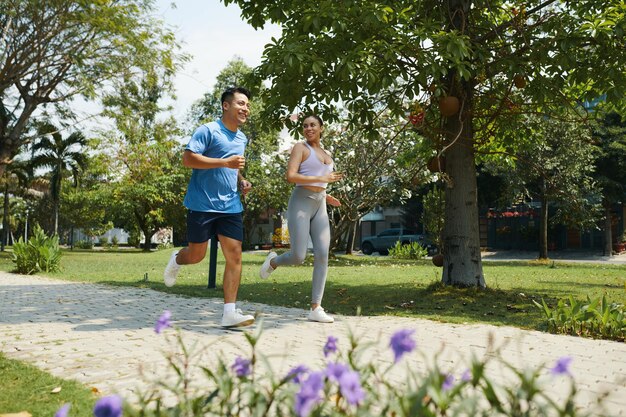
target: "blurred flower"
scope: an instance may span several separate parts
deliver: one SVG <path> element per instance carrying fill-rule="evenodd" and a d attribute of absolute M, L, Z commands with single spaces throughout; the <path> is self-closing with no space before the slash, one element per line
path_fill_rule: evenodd
<path fill-rule="evenodd" d="M 405 353 L 409 353 L 415 349 L 416 345 L 415 341 L 411 337 L 415 330 L 404 329 L 399 331 L 392 335 L 390 342 L 390 346 L 394 353 L 394 361 L 397 362 Z"/>
<path fill-rule="evenodd" d="M 234 362 L 231 368 L 235 373 L 239 377 L 245 377 L 250 375 L 251 371 L 251 361 L 247 359 L 241 357 L 237 357 Z"/>
<path fill-rule="evenodd" d="M 472 375 L 470 370 L 468 369 L 466 369 L 463 373 L 461 377 L 461 380 L 465 382 L 468 382 L 472 380 Z"/>
<path fill-rule="evenodd" d="M 120 396 L 115 395 L 100 398 L 94 406 L 93 413 L 95 417 L 120 417 L 122 414 L 122 400 Z"/>
<path fill-rule="evenodd" d="M 59 410 L 55 413 L 54 417 L 67 417 L 70 406 L 70 404 L 68 403 L 66 403 L 58 409 Z"/>
<path fill-rule="evenodd" d="M 314 406 L 322 400 L 321 392 L 323 388 L 323 374 L 320 372 L 315 372 L 310 374 L 308 378 L 301 383 L 300 389 L 295 398 L 295 408 L 296 414 L 300 417 L 304 417 L 308 416 Z"/>
<path fill-rule="evenodd" d="M 555 364 L 550 370 L 553 375 L 571 375 L 569 368 L 570 365 L 573 359 L 572 357 L 566 356 L 558 359 Z"/>
<path fill-rule="evenodd" d="M 301 377 L 305 375 L 305 374 L 309 372 L 309 368 L 304 365 L 298 365 L 290 370 L 287 375 L 285 379 L 293 379 L 293 381 L 297 383 L 301 383 L 302 382 Z"/>
<path fill-rule="evenodd" d="M 165 329 L 169 327 L 171 327 L 171 313 L 169 310 L 165 310 L 159 318 L 156 323 L 154 329 L 157 334 L 159 334 Z"/>
<path fill-rule="evenodd" d="M 337 338 L 333 336 L 329 336 L 325 345 L 323 349 L 324 356 L 326 357 L 331 353 L 333 353 L 337 351 L 337 343 L 338 339 Z"/>
<path fill-rule="evenodd" d="M 266 169 L 265 172 L 265 174 L 270 174 L 271 171 L 268 169 Z"/>
<path fill-rule="evenodd" d="M 343 372 L 339 380 L 339 384 L 341 393 L 350 405 L 355 405 L 361 402 L 365 398 L 365 393 L 362 388 L 360 382 L 359 373 L 355 371 L 348 370 Z"/>
<path fill-rule="evenodd" d="M 348 366 L 344 364 L 338 363 L 329 363 L 326 369 L 326 374 L 328 378 L 337 381 L 339 381 L 341 377 L 345 372 L 349 370 Z"/>
<path fill-rule="evenodd" d="M 442 389 L 443 391 L 447 391 L 453 388 L 455 380 L 454 376 L 451 374 L 447 374 L 442 384 Z"/>

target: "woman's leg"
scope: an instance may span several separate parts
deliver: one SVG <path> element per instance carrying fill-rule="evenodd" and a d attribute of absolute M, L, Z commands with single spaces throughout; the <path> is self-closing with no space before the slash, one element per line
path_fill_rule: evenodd
<path fill-rule="evenodd" d="M 326 207 L 325 195 L 320 203 L 317 211 L 311 220 L 310 232 L 313 245 L 314 259 L 311 306 L 313 310 L 320 305 L 323 297 L 328 269 L 328 264 L 330 240 L 330 228 L 328 215 Z"/>
<path fill-rule="evenodd" d="M 295 187 L 289 201 L 287 217 L 290 240 L 290 251 L 284 253 L 271 260 L 270 264 L 273 268 L 283 265 L 298 265 L 303 263 L 306 257 L 310 226 L 310 222 L 313 211 L 318 202 L 315 199 L 311 198 L 311 194 L 315 194 L 308 190 L 297 187 Z"/>

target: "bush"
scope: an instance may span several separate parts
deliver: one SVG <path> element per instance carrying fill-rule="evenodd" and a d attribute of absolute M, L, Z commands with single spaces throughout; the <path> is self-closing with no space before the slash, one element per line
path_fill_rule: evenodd
<path fill-rule="evenodd" d="M 287 228 L 276 228 L 273 235 L 272 236 L 272 243 L 275 245 L 284 244 L 289 243 L 289 233 Z"/>
<path fill-rule="evenodd" d="M 74 246 L 80 249 L 93 249 L 94 244 L 93 243 L 91 240 L 79 240 L 81 241 L 77 241 Z"/>
<path fill-rule="evenodd" d="M 403 244 L 399 241 L 397 241 L 394 247 L 389 249 L 389 256 L 396 259 L 422 259 L 428 255 L 428 250 L 424 248 L 417 242 L 412 242 L 408 244 Z"/>
<path fill-rule="evenodd" d="M 626 311 L 623 304 L 613 303 L 608 303 L 605 296 L 599 297 L 593 301 L 587 295 L 587 303 L 579 302 L 571 296 L 567 300 L 559 300 L 555 308 L 550 308 L 542 298 L 542 305 L 533 300 L 533 302 L 544 314 L 548 331 L 556 333 L 621 341 L 626 341 Z"/>
<path fill-rule="evenodd" d="M 115 248 L 117 248 L 119 244 L 119 240 L 117 236 L 115 235 L 114 235 L 111 240 L 111 245 Z"/>
<path fill-rule="evenodd" d="M 129 246 L 132 247 L 138 248 L 140 245 L 141 235 L 139 231 L 134 229 L 129 232 L 128 240 L 127 241 Z"/>
<path fill-rule="evenodd" d="M 174 344 L 175 351 L 164 354 L 174 372 L 175 378 L 156 381 L 153 387 L 139 395 L 140 408 L 126 407 L 124 417 L 205 416 L 390 416 L 576 416 L 591 415 L 594 405 L 583 411 L 575 406 L 576 386 L 569 369 L 572 358 L 560 357 L 549 367 L 549 376 L 544 366 L 533 369 L 517 369 L 502 359 L 497 348 L 490 350 L 483 359 L 472 358 L 467 368 L 445 370 L 417 350 L 412 330 L 400 330 L 391 337 L 387 354 L 392 361 L 380 361 L 378 355 L 386 353 L 367 354 L 372 344 L 362 344 L 350 333 L 347 342 L 340 345 L 338 338 L 329 336 L 321 351 L 326 359 L 316 370 L 302 363 L 283 375 L 276 375 L 272 370 L 267 358 L 256 351 L 256 347 L 262 332 L 262 320 L 253 333 L 244 333 L 251 350 L 249 354 L 237 357 L 231 364 L 220 357 L 209 365 L 195 364 L 207 352 L 195 344 L 189 346 L 184 343 L 180 331 L 169 333 L 171 313 L 167 310 L 158 320 L 154 330 L 158 333 L 165 332 L 167 339 Z M 564 399 L 557 401 L 549 394 L 555 378 L 567 378 L 570 388 Z M 497 382 L 487 372 L 495 372 L 494 360 L 512 374 L 505 385 Z M 405 362 L 405 357 L 416 353 L 427 366 L 426 371 L 417 371 Z M 598 398 L 595 408 L 601 409 L 603 398 Z M 198 380 L 198 368 L 207 381 Z"/>
<path fill-rule="evenodd" d="M 173 248 L 175 246 L 170 242 L 164 242 L 158 244 L 156 249 L 159 250 L 165 250 Z"/>
<path fill-rule="evenodd" d="M 33 274 L 40 271 L 49 272 L 55 272 L 60 270 L 60 261 L 62 254 L 60 249 L 58 236 L 48 237 L 40 227 L 36 226 L 30 239 L 26 242 L 21 238 L 14 244 L 12 260 L 16 265 L 16 272 L 22 274 Z"/>

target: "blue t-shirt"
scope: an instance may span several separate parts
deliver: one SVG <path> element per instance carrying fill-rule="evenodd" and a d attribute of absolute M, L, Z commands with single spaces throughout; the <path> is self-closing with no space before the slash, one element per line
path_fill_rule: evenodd
<path fill-rule="evenodd" d="M 243 211 L 238 190 L 238 170 L 230 168 L 213 168 L 211 169 L 193 169 L 184 202 L 185 207 L 193 211 L 227 213 L 239 213 Z M 235 155 L 243 155 L 247 142 L 245 134 L 239 130 L 234 132 L 226 128 L 220 119 L 201 126 L 195 131 L 185 149 L 210 158 L 225 158 Z"/>

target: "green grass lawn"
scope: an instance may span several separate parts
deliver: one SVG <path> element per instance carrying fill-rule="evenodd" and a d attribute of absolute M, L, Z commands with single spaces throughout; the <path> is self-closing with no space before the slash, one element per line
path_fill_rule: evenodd
<path fill-rule="evenodd" d="M 455 323 L 486 323 L 537 329 L 543 328 L 540 313 L 531 302 L 543 298 L 551 305 L 555 300 L 571 295 L 579 299 L 606 295 L 609 301 L 626 303 L 626 267 L 618 265 L 540 262 L 536 261 L 504 262 L 482 262 L 488 288 L 487 290 L 447 288 L 439 284 L 441 269 L 433 266 L 429 260 L 417 261 L 399 261 L 384 257 L 340 256 L 331 261 L 323 305 L 329 312 L 350 315 L 393 315 L 424 318 Z M 62 260 L 62 272 L 46 275 L 66 280 L 151 288 L 155 290 L 198 297 L 222 297 L 221 280 L 224 265 L 221 253 L 218 262 L 217 289 L 207 289 L 208 260 L 196 265 L 183 267 L 176 286 L 167 289 L 162 282 L 162 272 L 172 250 L 145 253 L 127 250 L 111 251 L 71 251 L 67 250 Z M 243 275 L 238 300 L 293 307 L 306 308 L 310 302 L 312 257 L 300 267 L 281 267 L 266 281 L 258 279 L 258 270 L 265 258 L 264 254 L 245 253 L 243 257 Z M 7 253 L 0 256 L 0 270 L 11 270 L 13 266 Z M 148 282 L 142 281 L 147 273 Z"/>
<path fill-rule="evenodd" d="M 90 389 L 75 381 L 69 381 L 54 377 L 49 374 L 22 362 L 8 359 L 0 352 L 0 411 L 0 415 L 25 411 L 34 416 L 53 416 L 60 407 L 66 403 L 71 403 L 69 415 L 73 417 L 85 417 L 93 415 L 92 411 L 96 398 Z"/>

